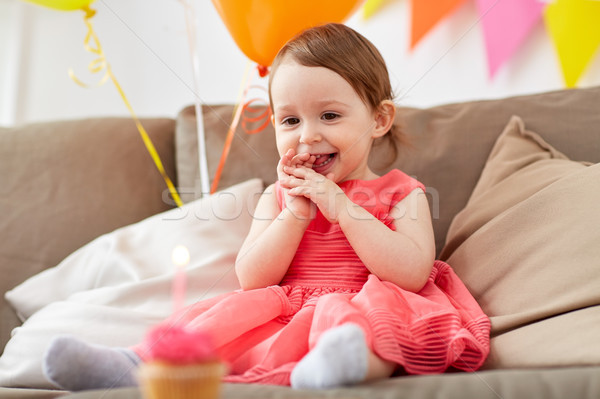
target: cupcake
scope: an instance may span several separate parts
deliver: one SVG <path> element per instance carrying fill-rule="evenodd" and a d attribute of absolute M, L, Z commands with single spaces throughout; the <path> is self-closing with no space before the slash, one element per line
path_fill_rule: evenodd
<path fill-rule="evenodd" d="M 148 351 L 143 363 L 138 370 L 138 381 L 145 399 L 189 399 L 193 398 L 214 399 L 219 397 L 221 381 L 225 368 L 217 355 L 210 337 L 206 333 L 190 330 L 178 325 L 160 325 L 149 331 L 144 342 Z"/>

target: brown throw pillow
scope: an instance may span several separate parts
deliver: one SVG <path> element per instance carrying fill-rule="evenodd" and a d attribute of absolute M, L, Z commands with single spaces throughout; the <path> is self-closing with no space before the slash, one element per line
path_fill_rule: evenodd
<path fill-rule="evenodd" d="M 491 352 L 485 368 L 541 367 L 600 364 L 600 346 L 597 341 L 600 334 L 600 214 L 600 164 L 593 165 L 572 161 L 543 140 L 539 135 L 525 129 L 523 121 L 514 116 L 495 144 L 479 180 L 466 206 L 452 221 L 442 255 L 464 281 L 492 322 L 492 339 Z"/>

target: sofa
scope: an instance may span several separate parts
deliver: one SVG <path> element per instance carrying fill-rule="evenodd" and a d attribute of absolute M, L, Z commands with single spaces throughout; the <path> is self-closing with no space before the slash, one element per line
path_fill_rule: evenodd
<path fill-rule="evenodd" d="M 264 122 L 249 115 L 237 129 L 215 194 L 203 194 L 199 175 L 195 108 L 191 105 L 172 118 L 145 118 L 141 121 L 153 141 L 168 174 L 178 188 L 185 205 L 177 208 L 130 119 L 110 117 L 46 122 L 0 129 L 0 288 L 4 295 L 0 316 L 0 398 L 141 398 L 136 387 L 71 393 L 58 390 L 43 378 L 41 367 L 43 350 L 55 334 L 72 334 L 93 343 L 126 347 L 141 340 L 146 330 L 170 314 L 173 308 L 171 289 L 175 269 L 170 259 L 172 247 L 183 243 L 190 251 L 185 299 L 187 303 L 238 288 L 232 265 L 250 224 L 257 199 L 264 187 L 275 180 L 276 150 L 271 125 L 256 134 L 247 134 Z M 319 391 L 307 391 L 278 386 L 223 384 L 222 398 L 600 398 L 600 179 L 600 86 L 444 105 L 423 109 L 399 106 L 396 121 L 409 140 L 396 155 L 384 143 L 375 144 L 369 164 L 378 174 L 397 167 L 425 184 L 432 214 L 438 256 L 452 266 L 491 320 L 491 352 L 482 369 L 469 373 L 452 371 L 440 375 L 400 376 L 359 386 Z M 233 110 L 232 104 L 203 106 L 209 175 L 215 177 Z"/>

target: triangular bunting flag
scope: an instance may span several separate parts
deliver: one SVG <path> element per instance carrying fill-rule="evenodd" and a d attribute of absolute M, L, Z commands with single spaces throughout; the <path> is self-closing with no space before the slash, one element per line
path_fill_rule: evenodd
<path fill-rule="evenodd" d="M 411 0 L 411 41 L 410 48 L 413 49 L 420 40 L 424 37 L 427 32 L 441 20 L 452 12 L 461 4 L 466 0 Z"/>
<path fill-rule="evenodd" d="M 548 4 L 544 14 L 545 23 L 556 48 L 567 87 L 574 87 L 600 45 L 600 0 L 558 0 Z"/>
<path fill-rule="evenodd" d="M 545 4 L 537 0 L 477 0 L 477 5 L 483 30 L 486 47 L 489 74 L 490 78 L 494 76 L 500 66 L 511 57 L 541 18 Z"/>

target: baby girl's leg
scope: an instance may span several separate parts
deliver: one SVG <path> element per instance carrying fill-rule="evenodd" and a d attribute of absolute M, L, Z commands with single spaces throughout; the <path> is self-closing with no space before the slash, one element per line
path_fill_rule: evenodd
<path fill-rule="evenodd" d="M 347 323 L 323 333 L 315 347 L 300 361 L 291 373 L 291 386 L 296 388 L 323 389 L 355 384 L 368 380 L 389 377 L 394 369 L 394 365 L 384 361 L 371 352 L 367 346 L 363 331 L 357 324 Z"/>
<path fill-rule="evenodd" d="M 44 357 L 43 372 L 48 379 L 61 388 L 71 391 L 78 391 L 88 389 L 104 389 L 137 385 L 134 372 L 140 361 L 139 357 L 131 350 L 123 348 L 113 348 L 88 344 L 71 336 L 60 336 L 53 339 Z"/>
<path fill-rule="evenodd" d="M 387 361 L 382 359 L 376 355 L 371 351 L 369 351 L 369 363 L 367 374 L 364 381 L 378 380 L 376 379 L 388 378 L 392 375 L 397 366 L 395 363 Z"/>

